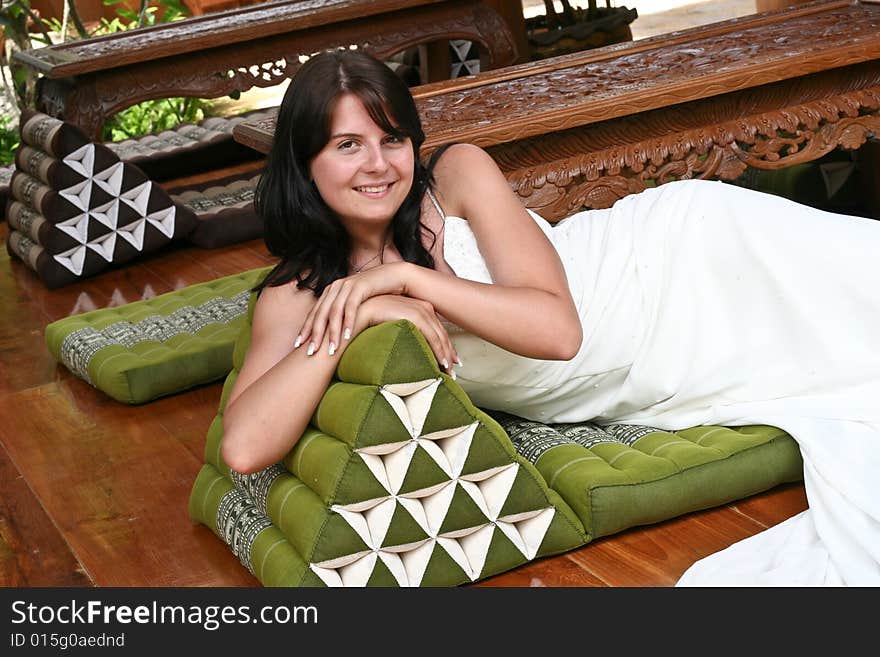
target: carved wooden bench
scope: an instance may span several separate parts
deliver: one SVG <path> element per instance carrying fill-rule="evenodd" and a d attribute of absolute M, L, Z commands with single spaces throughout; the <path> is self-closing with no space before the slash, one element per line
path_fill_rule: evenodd
<path fill-rule="evenodd" d="M 468 78 L 421 86 L 413 89 L 426 132 L 425 154 L 450 141 L 480 144 L 493 155 L 526 205 L 553 222 L 583 208 L 607 208 L 621 197 L 670 180 L 693 177 L 734 180 L 748 168 L 776 169 L 817 159 L 838 146 L 855 149 L 880 133 L 880 6 L 876 2 L 837 0 L 739 18 L 657 37 L 485 72 Z M 271 145 L 274 118 L 238 124 L 233 133 L 237 140 L 266 153 Z"/>
<path fill-rule="evenodd" d="M 490 68 L 505 66 L 517 60 L 515 38 L 497 10 L 479 0 L 278 0 L 261 4 L 113 34 L 16 53 L 14 59 L 42 73 L 37 89 L 39 110 L 77 125 L 93 138 L 99 138 L 103 124 L 109 116 L 144 100 L 180 96 L 215 98 L 257 87 L 271 87 L 288 78 L 300 65 L 300 57 L 326 48 L 356 45 L 383 59 L 414 46 L 442 40 L 465 39 L 479 43 Z"/>

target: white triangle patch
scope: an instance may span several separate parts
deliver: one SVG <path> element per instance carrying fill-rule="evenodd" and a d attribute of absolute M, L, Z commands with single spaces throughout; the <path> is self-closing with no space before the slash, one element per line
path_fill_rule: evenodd
<path fill-rule="evenodd" d="M 464 62 L 472 45 L 470 41 L 464 40 L 451 40 L 449 43 L 453 49 L 458 60 Z"/>
<path fill-rule="evenodd" d="M 95 183 L 110 195 L 117 197 L 121 195 L 124 172 L 124 165 L 121 161 L 110 166 L 106 169 L 94 176 Z"/>
<path fill-rule="evenodd" d="M 89 214 L 82 214 L 59 223 L 55 224 L 56 228 L 71 236 L 81 244 L 85 244 L 88 240 Z"/>
<path fill-rule="evenodd" d="M 417 548 L 399 556 L 404 567 L 407 579 L 407 586 L 416 587 L 420 585 L 434 549 L 435 541 L 427 541 Z"/>
<path fill-rule="evenodd" d="M 89 209 L 89 205 L 91 194 L 92 183 L 87 180 L 62 190 L 58 190 L 60 195 L 81 210 L 86 211 Z"/>
<path fill-rule="evenodd" d="M 152 213 L 147 216 L 147 220 L 161 232 L 169 238 L 174 238 L 176 209 L 173 205 L 169 207 Z"/>
<path fill-rule="evenodd" d="M 152 183 L 148 181 L 140 185 L 134 187 L 126 192 L 120 194 L 120 198 L 127 202 L 131 207 L 137 211 L 140 216 L 146 218 Z"/>
<path fill-rule="evenodd" d="M 459 539 L 458 542 L 465 554 L 469 565 L 468 574 L 473 581 L 479 577 L 484 567 L 487 555 L 495 529 L 494 524 L 489 524 L 470 534 Z"/>
<path fill-rule="evenodd" d="M 146 223 L 146 219 L 142 218 L 134 221 L 123 227 L 117 228 L 117 233 L 123 238 L 131 244 L 139 251 L 143 250 L 144 235 Z"/>
<path fill-rule="evenodd" d="M 508 525 L 504 518 L 499 519 L 498 525 L 518 548 L 522 545 L 521 551 L 528 560 L 534 559 L 555 514 L 555 508 L 549 507 L 538 511 L 528 517 Z M 514 529 L 520 538 L 519 542 L 513 540 L 510 533 L 505 527 Z"/>
<path fill-rule="evenodd" d="M 82 274 L 86 251 L 86 245 L 74 247 L 74 248 L 65 252 L 54 255 L 53 257 L 57 262 L 77 276 Z"/>
<path fill-rule="evenodd" d="M 87 178 L 92 177 L 94 164 L 94 159 L 95 145 L 90 143 L 83 146 L 70 153 L 62 159 L 62 162 L 74 171 Z"/>
<path fill-rule="evenodd" d="M 91 210 L 91 215 L 98 221 L 105 226 L 113 230 L 117 229 L 119 206 L 119 200 L 114 198 L 114 199 L 100 207 Z"/>
<path fill-rule="evenodd" d="M 87 244 L 88 247 L 103 257 L 108 262 L 113 262 L 113 256 L 115 248 L 117 233 L 115 232 L 111 232 Z"/>

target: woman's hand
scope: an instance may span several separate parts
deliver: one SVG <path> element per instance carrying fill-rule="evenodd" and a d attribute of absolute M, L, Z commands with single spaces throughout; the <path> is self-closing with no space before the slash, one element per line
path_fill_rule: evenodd
<path fill-rule="evenodd" d="M 361 305 L 368 299 L 377 295 L 396 294 L 404 294 L 406 289 L 405 278 L 410 263 L 396 262 L 379 266 L 335 281 L 326 287 L 321 296 L 307 316 L 294 344 L 294 349 L 306 344 L 309 356 L 322 344 L 326 333 L 329 341 L 329 355 L 333 355 L 343 339 L 347 340 L 352 337 Z"/>
<path fill-rule="evenodd" d="M 357 324 L 354 328 L 356 334 L 368 327 L 391 321 L 402 319 L 410 320 L 422 333 L 441 367 L 455 379 L 453 366 L 460 363 L 458 355 L 447 332 L 431 304 L 420 299 L 391 294 L 373 296 L 361 305 Z"/>

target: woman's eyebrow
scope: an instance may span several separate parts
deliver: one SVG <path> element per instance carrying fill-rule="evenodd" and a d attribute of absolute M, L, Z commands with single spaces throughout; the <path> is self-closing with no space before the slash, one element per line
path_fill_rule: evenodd
<path fill-rule="evenodd" d="M 331 134 L 330 139 L 347 138 L 358 137 L 362 136 L 358 133 L 345 132 L 343 133 L 339 133 Z"/>

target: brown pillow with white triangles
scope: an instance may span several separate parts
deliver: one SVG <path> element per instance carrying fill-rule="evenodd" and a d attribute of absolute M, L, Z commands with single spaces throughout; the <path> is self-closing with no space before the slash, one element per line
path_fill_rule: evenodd
<path fill-rule="evenodd" d="M 10 198 L 6 214 L 11 230 L 6 248 L 32 267 L 49 288 L 68 284 L 161 248 L 170 242 L 187 236 L 196 226 L 196 217 L 189 209 L 175 203 L 161 187 L 147 177 L 137 166 L 123 162 L 105 146 L 80 139 L 76 129 L 51 117 L 30 113 L 22 122 L 22 140 L 27 149 L 17 160 L 17 169 L 10 182 Z"/>

